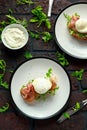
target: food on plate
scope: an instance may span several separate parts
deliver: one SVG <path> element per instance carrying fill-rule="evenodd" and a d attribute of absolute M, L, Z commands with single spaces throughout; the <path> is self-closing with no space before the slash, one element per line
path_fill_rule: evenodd
<path fill-rule="evenodd" d="M 35 100 L 40 98 L 44 98 L 45 99 L 47 95 L 51 95 L 50 94 L 54 95 L 56 90 L 58 89 L 57 82 L 58 81 L 57 76 L 53 73 L 51 68 L 50 68 L 44 77 L 39 77 L 31 81 L 25 85 L 24 84 L 20 90 L 20 93 L 22 97 L 24 100 L 25 101 L 29 103 L 29 102 L 33 102 Z"/>
<path fill-rule="evenodd" d="M 87 40 L 87 19 L 83 19 L 79 17 L 81 16 L 76 13 L 74 14 L 71 16 L 70 16 L 66 14 L 64 14 L 64 15 L 67 20 L 67 26 L 69 30 L 70 35 L 71 35 L 76 38 L 82 40 Z"/>

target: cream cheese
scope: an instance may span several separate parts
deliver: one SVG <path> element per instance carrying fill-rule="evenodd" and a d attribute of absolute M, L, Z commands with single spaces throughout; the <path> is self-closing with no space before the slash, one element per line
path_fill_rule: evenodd
<path fill-rule="evenodd" d="M 87 33 L 87 20 L 85 19 L 80 19 L 76 21 L 75 26 L 77 31 L 81 33 Z"/>
<path fill-rule="evenodd" d="M 24 32 L 18 28 L 14 27 L 15 28 L 10 28 L 6 29 L 3 35 L 4 38 L 8 46 L 12 47 L 10 48 L 15 48 L 19 47 L 23 45 L 26 39 Z"/>

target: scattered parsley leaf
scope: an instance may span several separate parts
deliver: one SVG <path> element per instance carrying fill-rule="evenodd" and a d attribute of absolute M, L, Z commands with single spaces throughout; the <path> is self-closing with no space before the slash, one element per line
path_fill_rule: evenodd
<path fill-rule="evenodd" d="M 28 59 L 32 58 L 32 54 L 30 52 L 26 51 L 24 54 L 24 56 L 27 60 Z"/>
<path fill-rule="evenodd" d="M 72 72 L 72 74 L 71 75 L 76 77 L 78 80 L 82 80 L 83 72 L 84 74 L 84 69 L 79 70 L 81 71 L 76 71 Z"/>
<path fill-rule="evenodd" d="M 50 21 L 47 16 L 43 11 L 43 8 L 41 6 L 37 6 L 36 8 L 31 11 L 34 16 L 31 20 L 30 18 L 30 22 L 33 23 L 37 23 L 39 25 L 36 27 L 40 27 L 42 24 L 43 22 L 47 28 L 50 29 L 51 28 L 51 24 Z"/>
<path fill-rule="evenodd" d="M 62 114 L 65 116 L 64 117 L 68 119 L 70 119 L 70 115 L 66 112 Z"/>
<path fill-rule="evenodd" d="M 4 106 L 0 107 L 0 113 L 7 111 L 9 107 L 9 104 L 7 102 Z"/>
<path fill-rule="evenodd" d="M 42 40 L 45 42 L 47 42 L 53 38 L 51 34 L 48 32 L 43 32 Z"/>
<path fill-rule="evenodd" d="M 62 66 L 68 66 L 69 64 L 68 60 L 65 58 L 65 54 L 64 53 L 62 54 L 57 51 L 56 54 L 56 56 L 59 62 Z"/>

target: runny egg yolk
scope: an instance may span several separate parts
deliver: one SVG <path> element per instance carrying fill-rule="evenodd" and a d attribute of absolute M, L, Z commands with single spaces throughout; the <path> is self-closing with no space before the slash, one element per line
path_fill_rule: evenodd
<path fill-rule="evenodd" d="M 85 19 L 80 19 L 76 21 L 75 26 L 77 31 L 81 33 L 87 33 L 87 20 Z"/>
<path fill-rule="evenodd" d="M 52 84 L 50 80 L 43 77 L 40 77 L 38 78 L 33 81 L 33 85 L 36 92 L 40 94 L 43 94 L 46 93 L 50 88 L 51 90 Z"/>

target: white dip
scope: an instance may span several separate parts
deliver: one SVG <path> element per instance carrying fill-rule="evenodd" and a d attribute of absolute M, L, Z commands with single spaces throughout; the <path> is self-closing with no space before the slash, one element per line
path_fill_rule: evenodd
<path fill-rule="evenodd" d="M 8 30 L 7 28 L 3 35 L 4 38 L 7 44 L 8 45 L 13 48 L 15 48 L 19 47 L 23 45 L 26 39 L 24 32 L 18 28 L 9 28 Z"/>

